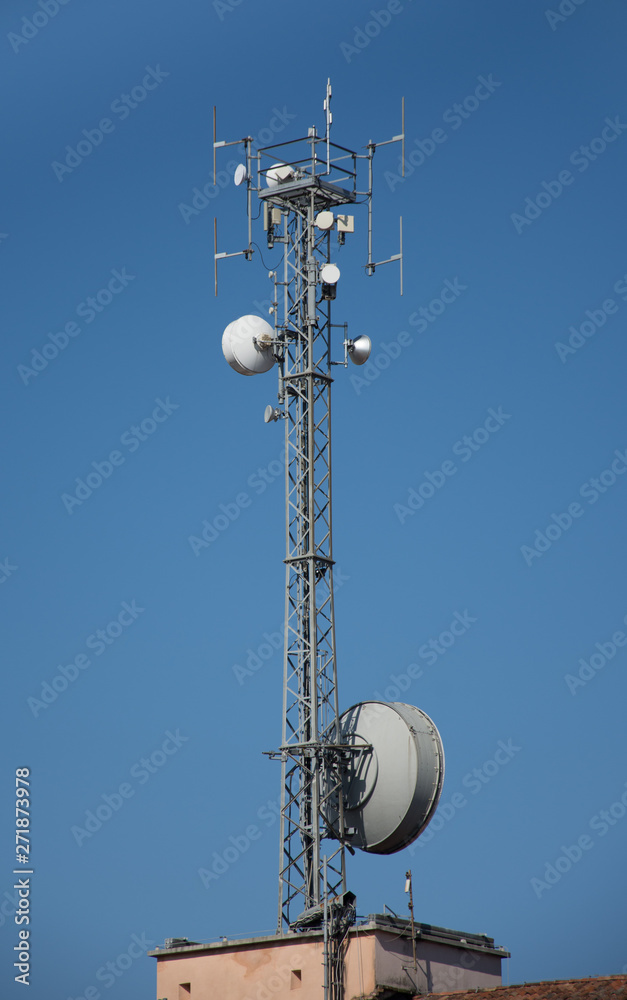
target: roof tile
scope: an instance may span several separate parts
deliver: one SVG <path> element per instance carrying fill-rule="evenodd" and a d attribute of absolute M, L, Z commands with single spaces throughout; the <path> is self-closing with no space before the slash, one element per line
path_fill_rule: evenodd
<path fill-rule="evenodd" d="M 434 1000 L 492 1000 L 627 1000 L 627 974 L 592 978 L 549 981 L 516 985 L 428 994 L 427 998 L 423 995 L 419 1000 L 430 998 Z"/>

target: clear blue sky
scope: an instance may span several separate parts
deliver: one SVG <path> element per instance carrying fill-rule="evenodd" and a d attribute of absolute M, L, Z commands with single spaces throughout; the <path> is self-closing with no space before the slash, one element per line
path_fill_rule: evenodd
<path fill-rule="evenodd" d="M 155 996 L 155 963 L 140 952 L 172 935 L 202 941 L 272 928 L 276 920 L 279 766 L 261 755 L 281 742 L 281 651 L 243 678 L 235 668 L 264 655 L 283 619 L 282 425 L 262 423 L 263 408 L 276 397 L 275 373 L 246 380 L 227 367 L 219 347 L 224 326 L 268 297 L 272 253 L 221 263 L 219 298 L 213 295 L 213 214 L 218 214 L 220 250 L 242 250 L 246 240 L 244 194 L 229 183 L 211 200 L 192 200 L 211 178 L 211 106 L 218 105 L 218 137 L 296 138 L 322 122 L 326 78 L 333 80 L 334 140 L 353 149 L 400 132 L 400 97 L 406 98 L 407 173 L 399 182 L 397 146 L 376 153 L 375 256 L 396 253 L 399 214 L 405 219 L 405 295 L 399 298 L 397 264 L 365 277 L 366 235 L 363 209 L 337 260 L 343 271 L 333 318 L 375 342 L 371 368 L 338 370 L 334 390 L 334 511 L 340 699 L 343 707 L 371 697 L 401 698 L 424 708 L 441 730 L 448 764 L 440 811 L 421 843 L 396 856 L 349 858 L 349 879 L 361 913 L 405 909 L 404 872 L 412 866 L 418 920 L 491 935 L 511 952 L 510 981 L 617 973 L 627 967 L 625 853 L 627 651 L 625 397 L 627 99 L 624 48 L 627 13 L 620 0 L 590 0 L 557 17 L 546 17 L 547 1 L 404 0 L 397 4 L 154 2 L 91 4 L 7 0 L 1 12 L 3 105 L 2 312 L 3 494 L 0 545 L 3 661 L 0 993 L 21 996 L 13 977 L 13 786 L 16 767 L 32 770 L 32 1000 L 81 997 L 90 985 L 112 1000 Z M 188 541 L 246 491 L 252 502 L 196 555 Z M 231 860 L 251 824 L 262 832 L 240 856 Z M 227 869 L 205 886 L 197 872 L 215 865 Z M 68 499 L 90 473 L 93 492 Z M 463 619 L 453 646 L 447 628 Z"/>

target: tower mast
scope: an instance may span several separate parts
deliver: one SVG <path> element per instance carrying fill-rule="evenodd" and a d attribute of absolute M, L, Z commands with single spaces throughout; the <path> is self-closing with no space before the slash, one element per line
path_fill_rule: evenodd
<path fill-rule="evenodd" d="M 378 263 L 372 259 L 372 162 L 377 145 L 404 140 L 404 134 L 380 144 L 369 143 L 365 153 L 357 153 L 331 142 L 331 81 L 326 87 L 324 136 L 310 127 L 307 137 L 254 150 L 250 136 L 235 142 L 244 144 L 246 162 L 235 169 L 235 184 L 247 183 L 248 246 L 237 253 L 218 252 L 215 223 L 215 288 L 218 260 L 242 254 L 249 261 L 255 253 L 251 235 L 251 193 L 255 190 L 262 204 L 268 247 L 282 246 L 283 254 L 277 270 L 269 272 L 275 288 L 270 312 L 274 327 L 258 316 L 245 316 L 228 325 L 223 336 L 223 351 L 233 369 L 249 376 L 279 365 L 278 407 L 266 407 L 265 422 L 285 419 L 286 495 L 285 611 L 282 743 L 268 755 L 281 760 L 281 787 L 278 934 L 308 928 L 323 928 L 325 944 L 325 998 L 340 1000 L 343 994 L 342 951 L 348 928 L 354 919 L 354 896 L 346 890 L 345 847 L 358 831 L 345 825 L 346 777 L 351 765 L 373 748 L 359 739 L 342 742 L 338 697 L 333 580 L 331 436 L 331 405 L 332 365 L 363 364 L 371 353 L 369 337 L 347 340 L 346 324 L 333 324 L 330 315 L 341 272 L 332 261 L 332 236 L 340 246 L 354 229 L 353 217 L 337 210 L 361 200 L 368 205 L 368 256 L 365 273 L 372 274 L 379 264 L 402 259 L 402 252 Z M 343 361 L 332 361 L 333 331 L 343 329 Z M 368 160 L 368 190 L 356 190 L 359 160 Z M 214 108 L 214 173 L 216 148 L 234 144 L 216 140 Z"/>
<path fill-rule="evenodd" d="M 320 282 L 320 273 L 330 261 L 330 234 L 315 227 L 317 213 L 328 210 L 338 199 L 321 188 L 310 188 L 303 197 L 283 196 L 284 246 L 283 281 L 275 283 L 283 291 L 280 327 L 284 340 L 279 397 L 284 402 L 286 462 L 286 571 L 281 804 L 281 855 L 279 871 L 279 929 L 291 925 L 300 913 L 321 907 L 325 896 L 334 897 L 346 890 L 339 746 L 340 742 L 334 609 L 331 498 L 331 301 Z M 323 865 L 323 839 L 336 837 Z M 314 160 L 318 137 L 313 133 L 310 138 Z M 335 828 L 330 821 L 330 813 L 337 817 Z"/>

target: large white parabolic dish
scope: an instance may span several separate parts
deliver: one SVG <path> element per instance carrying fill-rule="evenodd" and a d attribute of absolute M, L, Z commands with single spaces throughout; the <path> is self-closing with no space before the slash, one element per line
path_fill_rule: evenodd
<path fill-rule="evenodd" d="M 444 775 L 444 753 L 438 730 L 426 713 L 409 704 L 368 701 L 356 705 L 344 712 L 340 720 L 342 742 L 352 746 L 371 745 L 372 749 L 361 754 L 352 754 L 344 782 L 344 826 L 355 831 L 347 842 L 369 853 L 390 854 L 401 850 L 413 842 L 426 827 L 434 815 L 441 793 Z"/>
<path fill-rule="evenodd" d="M 295 170 L 291 165 L 283 163 L 275 163 L 266 172 L 266 185 L 271 189 L 278 187 L 282 183 L 293 180 L 295 175 Z"/>
<path fill-rule="evenodd" d="M 275 362 L 272 349 L 273 329 L 268 322 L 259 316 L 250 314 L 233 321 L 225 328 L 222 339 L 222 351 L 229 365 L 238 373 L 249 376 L 270 370 Z"/>

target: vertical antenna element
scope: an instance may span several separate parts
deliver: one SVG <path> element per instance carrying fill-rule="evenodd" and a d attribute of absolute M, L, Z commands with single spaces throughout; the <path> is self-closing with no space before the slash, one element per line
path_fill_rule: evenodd
<path fill-rule="evenodd" d="M 326 98 L 324 102 L 324 109 L 326 113 L 326 131 L 325 135 L 327 152 L 326 160 L 327 166 L 327 174 L 330 174 L 330 132 L 332 121 L 332 114 L 330 110 L 330 104 L 332 95 L 331 82 L 329 77 L 328 79 L 326 93 Z"/>
<path fill-rule="evenodd" d="M 405 99 L 403 95 L 402 100 L 402 115 L 401 113 L 402 123 L 401 133 L 402 139 L 402 177 L 406 176 L 405 175 Z"/>
<path fill-rule="evenodd" d="M 216 141 L 217 137 L 216 130 L 216 106 L 213 106 L 213 186 L 217 185 L 216 184 Z"/>
<path fill-rule="evenodd" d="M 214 217 L 214 274 L 215 294 L 216 298 L 218 294 L 218 267 L 217 244 L 217 217 Z M 214 155 L 215 157 L 215 150 Z"/>
<path fill-rule="evenodd" d="M 232 142 L 218 141 L 216 137 L 216 105 L 213 109 L 213 184 L 216 185 L 217 178 L 216 167 L 216 148 L 244 144 L 245 165 L 241 165 L 235 170 L 234 183 L 239 186 L 245 177 L 247 188 L 248 243 L 244 250 L 231 253 L 225 252 L 218 253 L 217 246 L 217 220 L 214 216 L 214 275 L 215 293 L 217 297 L 218 291 L 217 266 L 218 260 L 241 255 L 247 260 L 252 259 L 253 252 L 252 239 L 251 182 L 252 164 L 252 154 L 251 149 L 253 140 L 250 136 Z"/>
<path fill-rule="evenodd" d="M 413 960 L 414 970 L 417 970 L 416 949 L 416 940 L 415 933 L 414 912 L 413 897 L 412 874 L 411 870 L 406 872 L 406 886 L 405 891 L 409 893 L 409 907 L 411 918 L 411 934 L 412 938 Z"/>
<path fill-rule="evenodd" d="M 399 225 L 400 233 L 399 231 L 400 253 L 400 295 L 403 296 L 403 220 L 402 215 L 399 218 Z"/>
<path fill-rule="evenodd" d="M 384 260 L 375 262 L 372 255 L 372 204 L 373 182 L 373 159 L 377 148 L 399 141 L 401 142 L 401 166 L 402 176 L 405 177 L 405 100 L 402 96 L 401 105 L 402 132 L 391 139 L 376 143 L 371 141 L 366 145 L 367 152 L 364 156 L 368 161 L 368 189 L 366 193 L 368 209 L 368 255 L 365 270 L 368 275 L 373 275 L 377 266 L 398 260 L 400 265 L 400 295 L 403 296 L 403 270 L 402 221 L 400 217 L 400 242 L 399 253 Z"/>

